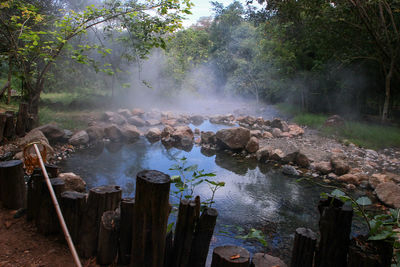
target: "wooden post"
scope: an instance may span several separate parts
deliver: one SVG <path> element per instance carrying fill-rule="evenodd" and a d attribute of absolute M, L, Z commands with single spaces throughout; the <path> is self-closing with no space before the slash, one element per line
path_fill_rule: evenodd
<path fill-rule="evenodd" d="M 119 186 L 111 185 L 105 186 L 97 187 L 90 189 L 85 212 L 83 218 L 82 218 L 81 237 L 79 244 L 78 249 L 82 254 L 81 256 L 85 258 L 89 258 L 95 255 L 97 251 L 98 237 L 99 230 L 101 219 L 101 217 L 105 211 L 114 211 L 117 207 L 118 209 L 121 198 L 122 192 Z"/>
<path fill-rule="evenodd" d="M 146 170 L 138 173 L 137 176 L 134 214 L 140 214 L 141 219 L 136 218 L 133 222 L 133 233 L 131 257 L 131 267 L 158 267 L 163 266 L 168 218 L 170 210 L 169 200 L 170 182 L 170 176 L 161 172 L 153 170 Z"/>
<path fill-rule="evenodd" d="M 166 237 L 166 241 L 164 257 L 164 267 L 172 267 L 173 249 L 173 231 L 171 230 L 167 233 Z"/>
<path fill-rule="evenodd" d="M 351 206 L 346 205 L 341 201 L 335 198 L 329 198 L 325 200 L 321 200 L 318 206 L 320 216 L 319 227 L 321 236 L 318 249 L 315 258 L 315 267 L 335 267 L 340 266 L 347 267 L 347 256 L 352 222 L 353 210 Z"/>
<path fill-rule="evenodd" d="M 192 267 L 204 267 L 206 263 L 209 247 L 216 223 L 216 221 L 218 214 L 217 210 L 213 208 L 206 208 L 202 213 L 197 223 L 191 249 L 189 262 Z"/>
<path fill-rule="evenodd" d="M 135 217 L 133 213 L 134 209 L 135 200 L 132 198 L 124 198 L 121 202 L 120 208 L 121 212 L 120 227 L 119 248 L 118 259 L 118 264 L 123 265 L 127 265 L 130 263 L 130 259 L 132 240 L 132 222 Z"/>
<path fill-rule="evenodd" d="M 176 226 L 174 238 L 173 252 L 173 266 L 178 267 L 184 267 L 188 264 L 189 260 L 191 247 L 195 226 L 195 222 L 197 221 L 196 214 L 197 209 L 196 202 L 185 199 L 180 200 L 179 210 L 178 217 Z"/>
<path fill-rule="evenodd" d="M 101 219 L 98 242 L 97 255 L 97 264 L 104 266 L 109 266 L 114 262 L 117 255 L 118 249 L 119 225 L 120 217 L 120 213 L 115 211 L 107 211 L 103 213 Z"/>
<path fill-rule="evenodd" d="M 394 240 L 384 240 L 368 241 L 367 237 L 363 236 L 358 236 L 357 238 L 353 238 L 349 247 L 348 263 L 348 267 L 356 267 L 360 266 L 367 267 L 390 267 L 391 265 L 393 254 L 393 244 Z"/>
<path fill-rule="evenodd" d="M 35 223 L 39 233 L 41 233 L 45 235 L 56 234 L 61 232 L 60 224 L 48 189 L 44 180 L 43 179 L 40 189 L 42 190 L 38 193 L 40 194 L 40 198 L 37 204 L 38 205 L 37 210 L 37 214 L 35 217 Z M 65 187 L 65 183 L 62 179 L 58 178 L 50 179 L 51 184 L 56 195 L 57 199 L 60 199 L 62 193 Z"/>
<path fill-rule="evenodd" d="M 13 111 L 5 111 L 6 119 L 4 131 L 3 136 L 8 139 L 10 140 L 14 138 L 15 136 L 15 116 Z"/>
<path fill-rule="evenodd" d="M 366 267 L 379 267 L 383 266 L 380 261 L 379 255 L 372 253 L 368 253 L 371 251 L 364 251 L 359 248 L 354 246 L 350 246 L 349 248 L 348 261 L 348 267 L 361 267 L 359 266 Z"/>
<path fill-rule="evenodd" d="M 5 126 L 7 117 L 6 114 L 2 113 L 0 113 L 0 143 L 3 139 Z"/>
<path fill-rule="evenodd" d="M 17 118 L 15 130 L 16 130 L 16 135 L 22 137 L 20 136 L 24 136 L 28 125 L 29 114 L 28 113 L 28 104 L 26 103 L 20 103 Z"/>
<path fill-rule="evenodd" d="M 211 267 L 250 267 L 250 254 L 246 249 L 241 247 L 233 246 L 227 245 L 229 246 L 224 246 L 216 247 L 213 252 L 212 259 Z"/>
<path fill-rule="evenodd" d="M 82 221 L 86 206 L 87 194 L 74 191 L 66 191 L 61 194 L 61 199 L 60 203 L 64 218 L 70 234 L 74 244 L 79 247 L 78 245 L 80 240 Z"/>
<path fill-rule="evenodd" d="M 312 267 L 317 239 L 317 236 L 312 230 L 304 228 L 297 228 L 295 234 L 294 243 L 292 253 L 291 263 L 291 267 Z"/>
<path fill-rule="evenodd" d="M 18 160 L 12 160 L 8 161 L 0 162 L 0 198 L 3 203 L 4 207 L 11 209 L 17 209 L 26 207 L 26 190 L 24 176 L 23 165 L 22 161 Z"/>
<path fill-rule="evenodd" d="M 261 253 L 257 253 L 252 257 L 251 267 L 272 267 L 276 266 L 283 267 L 287 267 L 287 266 L 280 258 L 272 256 L 267 254 Z"/>

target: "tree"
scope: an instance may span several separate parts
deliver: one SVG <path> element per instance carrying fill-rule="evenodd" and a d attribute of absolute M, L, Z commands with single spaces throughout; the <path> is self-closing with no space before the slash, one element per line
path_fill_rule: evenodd
<path fill-rule="evenodd" d="M 114 0 L 104 2 L 98 8 L 94 5 L 88 6 L 82 11 L 64 10 L 59 14 L 47 14 L 28 1 L 7 0 L 0 4 L 0 39 L 6 44 L 1 51 L 11 56 L 23 80 L 23 94 L 28 103 L 30 113 L 33 117 L 34 122 L 38 121 L 39 100 L 49 71 L 56 60 L 66 49 L 71 50 L 72 56 L 77 62 L 86 64 L 95 63 L 84 53 L 91 49 L 96 49 L 101 53 L 106 54 L 111 53 L 110 49 L 97 45 L 86 44 L 74 49 L 69 42 L 76 36 L 84 35 L 91 28 L 101 29 L 105 31 L 113 30 L 138 32 L 138 27 L 141 31 L 139 36 L 134 36 L 141 44 L 142 51 L 147 52 L 153 47 L 165 47 L 164 33 L 172 32 L 181 27 L 181 13 L 190 13 L 191 4 L 189 0 L 176 1 L 172 0 L 145 1 L 139 2 L 133 0 L 127 1 Z"/>

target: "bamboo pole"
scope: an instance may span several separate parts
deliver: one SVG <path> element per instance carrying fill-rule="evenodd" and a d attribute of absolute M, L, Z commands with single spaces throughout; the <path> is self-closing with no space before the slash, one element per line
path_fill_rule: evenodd
<path fill-rule="evenodd" d="M 55 194 L 53 189 L 48 175 L 42 158 L 38 147 L 37 144 L 33 144 L 36 153 L 38 157 L 39 162 L 48 188 L 55 208 L 65 237 L 73 257 L 75 263 L 77 267 L 82 267 L 79 257 L 77 253 L 71 237 L 69 233 L 65 222 L 59 205 Z"/>

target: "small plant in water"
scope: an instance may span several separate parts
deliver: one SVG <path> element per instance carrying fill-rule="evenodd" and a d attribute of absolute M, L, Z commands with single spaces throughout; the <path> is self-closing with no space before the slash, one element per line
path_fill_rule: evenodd
<path fill-rule="evenodd" d="M 228 229 L 233 228 L 235 228 L 236 232 L 240 233 L 234 237 L 240 239 L 247 241 L 256 241 L 260 243 L 265 249 L 268 245 L 265 234 L 260 230 L 253 228 L 251 228 L 248 232 L 243 228 L 237 225 L 224 225 L 223 227 L 227 229 L 228 230 L 221 230 L 219 231 L 220 235 L 225 235 L 229 237 L 230 237 Z"/>

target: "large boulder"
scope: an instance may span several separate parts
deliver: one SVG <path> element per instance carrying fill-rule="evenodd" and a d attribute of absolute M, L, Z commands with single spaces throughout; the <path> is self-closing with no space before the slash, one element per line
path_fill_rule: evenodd
<path fill-rule="evenodd" d="M 270 157 L 271 160 L 278 162 L 282 161 L 282 160 L 284 157 L 285 156 L 283 151 L 279 149 L 273 149 L 271 154 Z"/>
<path fill-rule="evenodd" d="M 287 266 L 280 258 L 271 256 L 271 255 L 266 254 L 262 253 L 255 253 L 252 259 L 252 265 L 250 266 L 259 267 L 287 267 Z"/>
<path fill-rule="evenodd" d="M 400 183 L 400 175 L 395 174 L 388 172 L 384 173 L 377 173 L 370 176 L 368 182 L 371 188 L 375 189 L 378 185 L 382 183 L 389 182 Z"/>
<path fill-rule="evenodd" d="M 149 142 L 153 143 L 159 141 L 161 138 L 161 130 L 157 128 L 150 128 L 146 134 L 146 136 L 145 134 L 146 138 L 150 141 Z"/>
<path fill-rule="evenodd" d="M 95 125 L 87 128 L 86 131 L 89 137 L 90 142 L 95 142 L 102 141 L 102 140 L 104 136 L 104 128 L 99 126 L 95 126 Z"/>
<path fill-rule="evenodd" d="M 86 190 L 86 182 L 79 176 L 71 172 L 69 173 L 60 173 L 58 177 L 58 178 L 62 179 L 65 183 L 65 191 L 70 191 L 85 192 Z"/>
<path fill-rule="evenodd" d="M 117 113 L 118 111 L 118 115 L 119 114 L 123 116 L 127 119 L 131 117 L 132 115 L 131 111 L 128 109 L 118 109 Z"/>
<path fill-rule="evenodd" d="M 143 117 L 145 113 L 142 109 L 138 108 L 134 108 L 131 112 L 133 116 L 136 116 Z"/>
<path fill-rule="evenodd" d="M 146 122 L 141 118 L 137 116 L 133 116 L 129 118 L 128 121 L 131 124 L 138 127 L 142 127 L 146 125 Z"/>
<path fill-rule="evenodd" d="M 84 130 L 81 130 L 76 133 L 69 139 L 69 143 L 76 146 L 83 145 L 87 145 L 85 144 L 89 143 L 89 137 L 88 133 Z"/>
<path fill-rule="evenodd" d="M 258 161 L 264 163 L 269 159 L 272 154 L 272 150 L 273 151 L 271 147 L 267 146 L 268 147 L 263 147 L 259 149 L 256 153 L 256 157 Z"/>
<path fill-rule="evenodd" d="M 126 125 L 121 128 L 121 133 L 124 138 L 127 142 L 134 142 L 138 140 L 141 134 L 139 130 L 138 130 L 136 126 L 130 125 Z"/>
<path fill-rule="evenodd" d="M 250 139 L 250 130 L 242 127 L 233 127 L 235 128 L 224 129 L 217 131 L 216 136 L 219 143 L 233 150 L 244 149 Z"/>
<path fill-rule="evenodd" d="M 210 131 L 205 131 L 207 132 L 201 131 L 201 135 L 200 133 L 201 139 L 201 143 L 204 144 L 209 144 L 213 145 L 216 144 L 216 134 L 214 132 Z"/>
<path fill-rule="evenodd" d="M 51 144 L 53 144 L 59 142 L 63 142 L 67 140 L 68 140 L 65 136 L 65 131 L 56 125 L 54 124 L 46 124 L 36 128 L 36 129 L 41 131 L 46 137 Z"/>
<path fill-rule="evenodd" d="M 299 166 L 304 168 L 308 168 L 310 165 L 310 161 L 306 155 L 301 152 L 298 152 L 296 156 L 295 163 Z"/>
<path fill-rule="evenodd" d="M 104 121 L 119 125 L 121 125 L 126 123 L 126 119 L 121 115 L 117 113 L 108 111 L 103 114 L 103 117 Z"/>
<path fill-rule="evenodd" d="M 299 176 L 299 172 L 296 169 L 296 168 L 290 165 L 285 165 L 283 166 L 282 167 L 282 173 L 287 174 L 285 175 L 295 176 Z"/>
<path fill-rule="evenodd" d="M 253 135 L 253 138 L 252 136 L 246 145 L 246 149 L 249 153 L 253 153 L 257 151 L 259 148 L 259 140 L 255 137 Z"/>
<path fill-rule="evenodd" d="M 272 132 L 273 137 L 278 138 L 282 136 L 282 131 L 278 128 L 274 128 L 273 127 Z"/>
<path fill-rule="evenodd" d="M 376 187 L 375 191 L 377 195 L 378 198 L 384 203 L 389 206 L 396 208 L 400 208 L 400 186 L 392 182 L 383 182 L 385 183 L 381 183 Z"/>
<path fill-rule="evenodd" d="M 272 135 L 273 134 L 267 131 L 265 131 L 262 136 L 264 139 L 271 139 L 275 137 Z"/>
<path fill-rule="evenodd" d="M 171 135 L 172 142 L 174 146 L 179 147 L 185 148 L 190 147 L 193 145 L 194 138 L 194 134 L 190 127 L 186 126 L 179 126 L 174 129 L 174 130 Z"/>
<path fill-rule="evenodd" d="M 315 170 L 319 172 L 321 174 L 327 174 L 331 172 L 333 170 L 332 167 L 331 163 L 327 161 L 322 161 L 314 164 Z"/>
<path fill-rule="evenodd" d="M 111 140 L 116 142 L 121 141 L 121 140 L 123 137 L 121 130 L 118 126 L 113 124 L 113 125 L 106 126 L 104 129 L 104 133 L 105 137 Z"/>
<path fill-rule="evenodd" d="M 190 122 L 195 125 L 199 125 L 203 123 L 204 119 L 204 117 L 200 115 L 194 115 L 190 117 Z"/>
<path fill-rule="evenodd" d="M 174 128 L 172 126 L 166 125 L 161 134 L 161 138 L 165 138 L 163 139 L 169 138 L 172 133 L 174 132 Z"/>
<path fill-rule="evenodd" d="M 341 175 L 343 175 L 349 172 L 350 171 L 350 167 L 345 158 L 341 156 L 337 155 L 339 156 L 333 156 L 331 159 L 331 163 L 334 173 L 340 176 Z"/>
<path fill-rule="evenodd" d="M 161 123 L 161 121 L 156 119 L 150 119 L 145 121 L 146 125 L 150 126 L 154 126 L 162 124 Z"/>
<path fill-rule="evenodd" d="M 17 145 L 23 150 L 26 146 L 27 145 L 34 142 L 39 142 L 46 147 L 47 155 L 48 158 L 51 157 L 54 152 L 53 148 L 50 145 L 47 139 L 43 133 L 39 130 L 35 129 L 33 129 L 22 138 L 21 138 L 17 141 Z"/>
<path fill-rule="evenodd" d="M 300 136 L 304 134 L 304 130 L 299 126 L 295 124 L 292 124 L 288 126 L 289 128 L 289 134 L 292 136 Z"/>
<path fill-rule="evenodd" d="M 355 174 L 349 173 L 342 175 L 338 177 L 337 176 L 337 180 L 348 184 L 359 185 L 360 183 L 359 177 Z"/>
<path fill-rule="evenodd" d="M 283 132 L 288 132 L 289 130 L 288 124 L 286 122 L 276 118 L 276 119 L 273 120 L 270 124 L 271 127 L 273 128 L 277 128 L 281 130 Z"/>

